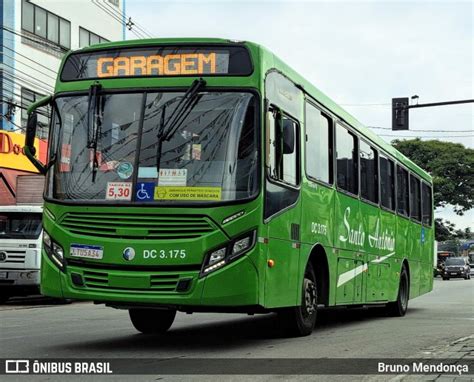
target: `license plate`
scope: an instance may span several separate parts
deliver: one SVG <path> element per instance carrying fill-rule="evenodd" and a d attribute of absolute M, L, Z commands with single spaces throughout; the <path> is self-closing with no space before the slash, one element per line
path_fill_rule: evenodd
<path fill-rule="evenodd" d="M 3 271 L 1 272 L 0 273 L 0 279 L 7 279 L 8 275 L 8 272 Z"/>
<path fill-rule="evenodd" d="M 71 244 L 70 249 L 70 256 L 75 257 L 87 258 L 94 259 L 102 259 L 103 257 L 103 247 L 101 246 L 88 245 L 78 244 Z"/>
<path fill-rule="evenodd" d="M 456 272 L 451 272 L 451 275 L 456 275 L 458 273 Z"/>

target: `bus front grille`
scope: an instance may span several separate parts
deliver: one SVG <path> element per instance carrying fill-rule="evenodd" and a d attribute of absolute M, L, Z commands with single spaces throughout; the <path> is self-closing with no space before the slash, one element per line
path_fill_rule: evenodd
<path fill-rule="evenodd" d="M 198 238 L 213 232 L 217 229 L 207 217 L 201 216 L 157 215 L 147 215 L 135 213 L 120 214 L 104 213 L 96 212 L 92 213 L 80 212 L 69 212 L 61 219 L 60 224 L 72 234 L 100 237 L 132 239 L 154 239 L 158 240 L 173 239 L 189 239 Z"/>
<path fill-rule="evenodd" d="M 188 291 L 186 290 L 180 290 L 179 285 L 180 281 L 193 279 L 189 274 L 167 273 L 164 272 L 159 274 L 143 272 L 121 272 L 121 273 L 98 270 L 86 269 L 82 269 L 83 288 L 108 291 L 127 292 L 172 293 L 178 293 Z M 76 273 L 76 268 L 71 272 Z"/>

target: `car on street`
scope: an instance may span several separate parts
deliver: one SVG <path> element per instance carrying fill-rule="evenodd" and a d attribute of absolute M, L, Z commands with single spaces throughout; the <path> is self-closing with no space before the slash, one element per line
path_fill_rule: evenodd
<path fill-rule="evenodd" d="M 442 276 L 443 280 L 448 280 L 451 278 L 457 278 L 461 277 L 467 280 L 471 278 L 470 273 L 471 269 L 467 257 L 450 257 L 445 260 L 444 266 L 444 270 Z"/>

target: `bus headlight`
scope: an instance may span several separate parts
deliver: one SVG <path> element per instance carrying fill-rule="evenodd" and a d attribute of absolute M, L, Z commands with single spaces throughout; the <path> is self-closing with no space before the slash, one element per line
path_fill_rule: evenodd
<path fill-rule="evenodd" d="M 50 236 L 45 230 L 43 233 L 43 244 L 45 248 L 50 249 L 51 249 L 52 245 L 52 241 Z"/>
<path fill-rule="evenodd" d="M 254 230 L 231 240 L 227 246 L 216 249 L 211 252 L 206 256 L 200 276 L 202 277 L 212 272 L 221 268 L 227 264 L 240 257 L 252 249 L 255 243 L 256 231 Z"/>
<path fill-rule="evenodd" d="M 57 243 L 53 241 L 50 235 L 45 231 L 43 231 L 43 241 L 44 249 L 50 260 L 54 262 L 57 267 L 62 271 L 65 271 L 65 267 L 64 252 L 63 248 Z"/>
<path fill-rule="evenodd" d="M 224 248 L 221 248 L 211 253 L 209 257 L 209 261 L 208 264 L 211 265 L 217 263 L 225 258 L 226 250 L 225 246 Z"/>

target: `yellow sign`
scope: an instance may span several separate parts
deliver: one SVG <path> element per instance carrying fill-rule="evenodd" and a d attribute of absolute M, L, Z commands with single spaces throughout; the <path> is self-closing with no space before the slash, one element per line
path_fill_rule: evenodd
<path fill-rule="evenodd" d="M 17 133 L 5 131 L 0 131 L 0 168 L 7 168 L 24 171 L 38 173 L 38 171 L 29 160 L 24 153 L 25 135 Z M 36 157 L 44 163 L 46 159 L 47 144 L 43 141 L 39 141 L 36 137 L 35 139 Z"/>
<path fill-rule="evenodd" d="M 187 200 L 210 201 L 221 201 L 221 187 L 177 187 L 159 186 L 155 187 L 154 198 L 156 200 Z"/>
<path fill-rule="evenodd" d="M 207 54 L 201 53 L 190 53 L 188 54 L 176 54 L 140 56 L 120 57 L 102 57 L 97 60 L 97 77 L 141 76 L 160 75 L 185 75 L 216 74 L 216 53 L 211 53 Z"/>

